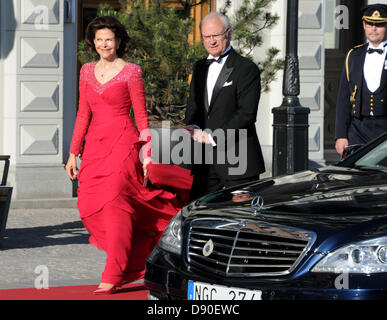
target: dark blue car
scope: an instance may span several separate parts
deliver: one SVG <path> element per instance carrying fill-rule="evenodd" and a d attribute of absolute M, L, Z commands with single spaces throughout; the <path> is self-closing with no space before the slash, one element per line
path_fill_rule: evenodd
<path fill-rule="evenodd" d="M 145 282 L 153 299 L 181 299 L 204 300 L 229 299 L 239 300 L 306 299 L 387 299 L 387 133 L 361 147 L 336 165 L 242 185 L 210 194 L 186 206 L 169 224 L 156 248 L 147 260 Z"/>

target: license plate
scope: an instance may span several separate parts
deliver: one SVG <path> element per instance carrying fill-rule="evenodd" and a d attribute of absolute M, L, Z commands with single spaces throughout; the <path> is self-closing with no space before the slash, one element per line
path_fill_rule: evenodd
<path fill-rule="evenodd" d="M 190 300 L 261 300 L 262 291 L 256 290 L 251 290 L 239 288 L 222 286 L 220 285 L 213 285 L 205 283 L 200 282 L 188 281 L 188 288 L 187 299 Z"/>

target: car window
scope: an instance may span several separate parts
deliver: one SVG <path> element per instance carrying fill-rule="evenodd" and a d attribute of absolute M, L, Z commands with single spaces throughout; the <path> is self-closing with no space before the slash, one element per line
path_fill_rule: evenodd
<path fill-rule="evenodd" d="M 383 167 L 387 168 L 387 140 L 377 146 L 358 160 L 355 162 L 355 166 L 360 166 L 379 167 Z"/>

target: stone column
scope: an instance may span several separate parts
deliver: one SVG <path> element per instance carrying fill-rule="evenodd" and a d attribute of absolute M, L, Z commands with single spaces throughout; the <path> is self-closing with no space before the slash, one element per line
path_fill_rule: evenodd
<path fill-rule="evenodd" d="M 326 1 L 318 0 L 300 0 L 299 5 L 299 43 L 298 47 L 299 51 L 300 85 L 300 104 L 309 107 L 311 111 L 309 117 L 309 159 L 312 160 L 310 164 L 310 168 L 324 164 L 324 117 L 324 82 L 325 52 L 324 47 L 325 11 Z"/>
<path fill-rule="evenodd" d="M 11 158 L 11 166 L 9 176 L 9 184 L 14 187 L 13 200 L 38 199 L 70 198 L 72 194 L 72 184 L 66 175 L 63 168 L 64 156 L 63 152 L 64 84 L 64 10 L 66 0 L 8 0 L 1 2 L 1 36 L 2 68 L 1 83 L 2 89 L 1 104 L 1 154 L 9 154 Z M 74 108 L 74 106 L 66 106 L 66 108 Z"/>

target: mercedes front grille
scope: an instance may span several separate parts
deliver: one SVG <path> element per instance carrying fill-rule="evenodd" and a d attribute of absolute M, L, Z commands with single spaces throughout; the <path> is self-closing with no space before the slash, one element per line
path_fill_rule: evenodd
<path fill-rule="evenodd" d="M 189 230 L 187 256 L 189 264 L 197 268 L 226 276 L 260 276 L 283 275 L 290 273 L 297 265 L 309 249 L 315 238 L 315 234 L 308 231 L 277 225 L 273 225 L 262 222 L 245 220 L 241 221 L 233 221 L 214 219 L 198 219 L 191 222 Z"/>

